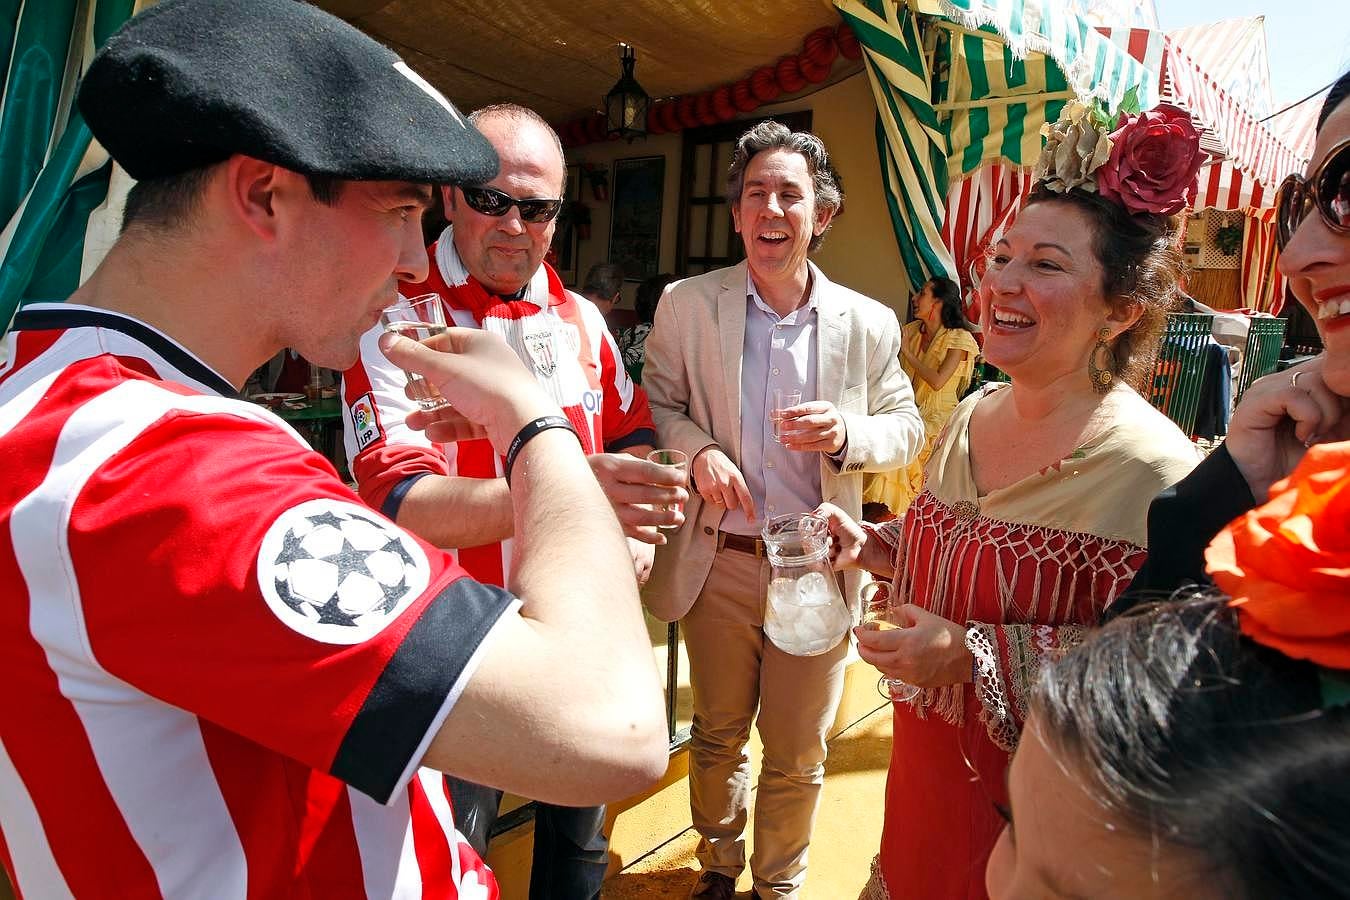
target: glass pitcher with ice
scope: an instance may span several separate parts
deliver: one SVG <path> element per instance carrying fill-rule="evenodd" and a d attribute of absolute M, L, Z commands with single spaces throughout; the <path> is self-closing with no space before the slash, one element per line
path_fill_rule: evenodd
<path fill-rule="evenodd" d="M 829 562 L 831 540 L 827 520 L 811 514 L 789 514 L 768 519 L 763 528 L 762 535 L 772 568 L 764 619 L 764 632 L 777 647 L 791 655 L 810 656 L 822 654 L 837 646 L 853 624 L 852 616 L 839 589 Z"/>

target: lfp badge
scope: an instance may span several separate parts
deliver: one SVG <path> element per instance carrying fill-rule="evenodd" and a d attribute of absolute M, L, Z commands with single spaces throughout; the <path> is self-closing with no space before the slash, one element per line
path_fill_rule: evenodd
<path fill-rule="evenodd" d="M 363 450 L 383 436 L 375 409 L 371 394 L 367 392 L 351 404 L 349 408 L 355 439 L 357 452 Z"/>

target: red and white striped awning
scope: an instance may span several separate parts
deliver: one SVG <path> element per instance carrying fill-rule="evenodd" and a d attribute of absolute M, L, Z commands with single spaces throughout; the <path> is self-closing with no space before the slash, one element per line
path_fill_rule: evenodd
<path fill-rule="evenodd" d="M 1279 135 L 1305 163 L 1311 159 L 1316 140 L 1316 123 L 1327 94 L 1324 90 L 1304 100 L 1273 115 L 1265 122 L 1266 126 Z"/>
<path fill-rule="evenodd" d="M 1009 226 L 1031 188 L 1033 181 L 1030 168 L 1017 169 L 997 162 L 982 167 L 970 176 L 952 185 L 949 190 L 941 237 L 953 256 L 963 291 L 968 291 L 978 282 L 986 252 Z"/>
<path fill-rule="evenodd" d="M 1206 149 L 1217 150 L 1226 161 L 1243 170 L 1246 177 L 1252 177 L 1273 189 L 1287 174 L 1302 170 L 1306 163 L 1296 152 L 1231 96 L 1211 76 L 1206 73 L 1180 45 L 1169 38 L 1165 42 L 1162 97 L 1187 110 L 1216 139 L 1217 145 Z"/>
<path fill-rule="evenodd" d="M 1167 31 L 1168 40 L 1182 48 L 1201 70 L 1231 98 L 1261 120 L 1276 110 L 1269 80 L 1270 67 L 1263 16 L 1252 16 L 1193 25 Z"/>
<path fill-rule="evenodd" d="M 1137 28 L 1097 28 L 1136 60 L 1161 73 L 1160 95 L 1165 100 L 1190 111 L 1202 135 L 1202 146 L 1216 158 L 1200 170 L 1194 209 L 1210 207 L 1231 210 L 1254 208 L 1273 202 L 1274 189 L 1287 174 L 1305 168 L 1311 145 L 1305 145 L 1300 125 L 1297 134 L 1290 139 L 1291 127 L 1278 118 L 1263 124 L 1225 84 L 1239 77 L 1238 68 L 1221 58 L 1225 47 L 1264 51 L 1264 36 L 1259 19 L 1238 19 L 1180 30 L 1166 35 L 1154 30 Z M 1221 73 L 1216 77 L 1196 59 L 1198 54 Z M 1249 85 L 1244 94 L 1255 96 L 1263 93 L 1262 85 Z"/>
<path fill-rule="evenodd" d="M 1196 211 L 1207 208 L 1230 210 L 1259 209 L 1272 203 L 1276 185 L 1268 188 L 1227 159 L 1219 159 L 1202 166 L 1197 177 L 1197 195 L 1190 207 Z"/>
<path fill-rule="evenodd" d="M 1096 30 L 1149 69 L 1160 72 L 1160 96 L 1190 112 L 1202 134 L 1202 144 L 1215 159 L 1201 168 L 1192 209 L 1243 210 L 1250 217 L 1243 250 L 1243 295 L 1254 308 L 1277 309 L 1283 295 L 1283 280 L 1276 268 L 1272 207 L 1276 187 L 1289 173 L 1303 170 L 1311 153 L 1313 126 L 1321 102 L 1310 101 L 1263 124 L 1237 97 L 1197 64 L 1189 48 L 1208 54 L 1240 39 L 1223 22 L 1183 34 L 1185 44 L 1153 29 L 1100 27 Z M 1031 187 L 1030 171 L 990 164 L 949 187 L 942 239 L 953 255 L 964 288 L 977 280 L 984 253 L 1008 227 Z M 1242 41 L 1250 42 L 1249 21 L 1237 20 L 1244 27 Z M 1259 50 L 1264 51 L 1263 31 Z"/>
<path fill-rule="evenodd" d="M 1096 30 L 1151 71 L 1157 73 L 1162 71 L 1165 45 L 1164 34 L 1160 31 L 1144 28 L 1110 27 L 1100 26 Z"/>

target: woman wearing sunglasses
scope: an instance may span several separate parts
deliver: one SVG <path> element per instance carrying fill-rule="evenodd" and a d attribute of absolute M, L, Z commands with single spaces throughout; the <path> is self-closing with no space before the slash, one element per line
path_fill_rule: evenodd
<path fill-rule="evenodd" d="M 1188 581 L 1204 582 L 1203 548 L 1225 524 L 1265 500 L 1272 484 L 1290 473 L 1311 445 L 1350 439 L 1350 262 L 1350 75 L 1348 71 L 1335 82 L 1320 112 L 1315 149 L 1306 176 L 1290 175 L 1277 194 L 1277 240 L 1281 250 L 1279 265 L 1295 297 L 1315 320 L 1325 351 L 1306 364 L 1261 378 L 1248 389 L 1233 417 L 1227 439 L 1189 477 L 1156 498 L 1149 510 L 1149 557 L 1125 597 L 1108 611 L 1111 616 L 1140 600 L 1166 594 Z"/>

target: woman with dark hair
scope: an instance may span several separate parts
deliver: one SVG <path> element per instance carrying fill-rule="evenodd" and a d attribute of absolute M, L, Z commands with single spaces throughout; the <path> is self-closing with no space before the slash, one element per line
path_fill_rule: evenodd
<path fill-rule="evenodd" d="M 1203 591 L 1176 601 L 1142 606 L 1113 621 L 1048 667 L 1030 699 L 1030 717 L 1010 770 L 1008 822 L 985 871 L 992 900 L 1036 900 L 1049 896 L 1102 898 L 1186 897 L 1201 900 L 1267 900 L 1271 898 L 1350 898 L 1350 707 L 1350 631 L 1346 617 L 1350 564 L 1350 443 L 1313 447 L 1289 479 L 1276 485 L 1269 503 L 1230 524 L 1206 551 L 1210 570 L 1228 596 Z"/>
<path fill-rule="evenodd" d="M 914 319 L 902 328 L 901 363 L 913 386 L 916 404 L 925 423 L 926 443 L 916 458 L 906 467 L 873 476 L 864 494 L 864 501 L 884 503 L 894 515 L 901 515 L 922 489 L 924 468 L 933 450 L 939 433 L 969 385 L 979 348 L 971 333 L 973 327 L 966 319 L 958 285 L 946 277 L 935 277 L 925 284 L 913 301 Z"/>
<path fill-rule="evenodd" d="M 1185 583 L 1205 580 L 1201 551 L 1223 525 L 1265 498 L 1271 484 L 1289 473 L 1311 444 L 1350 439 L 1350 266 L 1350 101 L 1350 70 L 1335 82 L 1319 114 L 1317 138 L 1307 176 L 1290 175 L 1277 192 L 1277 242 L 1281 250 L 1278 264 L 1294 296 L 1315 322 L 1325 348 L 1318 357 L 1294 369 L 1269 375 L 1251 384 L 1234 413 L 1226 440 L 1187 479 L 1161 494 L 1149 509 L 1151 544 L 1157 547 L 1113 615 L 1133 602 L 1165 596 Z"/>
<path fill-rule="evenodd" d="M 1178 259 L 1172 240 L 1174 220 L 1203 157 L 1188 114 L 1167 105 L 1128 119 L 1112 134 L 1086 106 L 1071 103 L 1048 136 L 1036 189 L 996 250 L 980 289 L 984 357 L 1011 377 L 1011 384 L 988 385 L 956 406 L 929 460 L 925 484 L 902 521 L 860 526 L 831 505 L 822 506 L 840 542 L 836 565 L 859 565 L 891 583 L 890 621 L 899 628 L 857 628 L 859 654 L 884 674 L 921 689 L 915 699 L 894 703 L 894 735 L 881 848 L 864 897 L 984 898 L 983 866 L 1002 826 L 989 798 L 1006 801 L 1005 775 L 1040 662 L 1076 640 L 1128 583 L 1146 555 L 1145 518 L 1149 498 L 1186 475 L 1199 458 L 1187 436 L 1136 392 L 1149 376 L 1165 315 L 1175 305 Z"/>
<path fill-rule="evenodd" d="M 635 299 L 635 310 L 637 321 L 633 326 L 623 329 L 615 336 L 625 368 L 634 382 L 640 384 L 642 371 L 645 364 L 645 341 L 651 329 L 656 308 L 667 286 L 675 280 L 675 276 L 669 273 L 663 273 L 643 280 L 637 289 Z"/>

